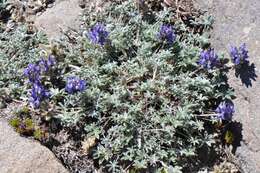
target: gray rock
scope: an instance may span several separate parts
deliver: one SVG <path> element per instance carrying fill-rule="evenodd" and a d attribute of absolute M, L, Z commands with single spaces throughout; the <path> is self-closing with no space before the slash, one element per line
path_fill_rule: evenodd
<path fill-rule="evenodd" d="M 248 45 L 250 60 L 250 65 L 252 64 L 256 67 L 254 68 L 245 69 L 242 73 L 244 82 L 238 77 L 236 77 L 233 70 L 229 75 L 229 83 L 235 89 L 237 98 L 235 100 L 236 111 L 234 119 L 242 123 L 242 128 L 243 141 L 241 141 L 241 146 L 237 148 L 236 154 L 241 161 L 241 166 L 246 173 L 260 173 L 260 98 L 260 82 L 259 78 L 260 58 L 260 0 L 197 0 L 199 7 L 208 11 L 212 14 L 215 19 L 212 34 L 212 39 L 213 47 L 219 52 L 224 52 L 227 58 L 229 46 L 233 44 L 238 46 L 244 42 Z M 255 75 L 246 73 L 250 70 L 255 71 Z"/>
<path fill-rule="evenodd" d="M 40 144 L 35 141 L 30 140 L 22 137 L 13 130 L 8 124 L 5 120 L 0 118 L 0 172 L 3 173 L 69 173 L 63 166 L 55 157 L 52 152 Z"/>
<path fill-rule="evenodd" d="M 66 30 L 69 26 L 69 28 L 78 29 L 80 25 L 80 14 L 83 10 L 79 7 L 78 0 L 57 0 L 56 2 L 55 0 L 55 5 L 51 8 L 46 9 L 46 11 L 39 16 L 37 16 L 35 20 L 35 24 L 37 28 L 44 31 L 47 35 L 50 40 L 59 38 L 62 35 L 60 31 L 62 29 Z"/>

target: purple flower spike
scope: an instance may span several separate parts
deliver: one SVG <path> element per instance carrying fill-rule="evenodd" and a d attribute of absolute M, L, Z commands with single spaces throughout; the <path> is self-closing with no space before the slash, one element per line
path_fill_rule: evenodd
<path fill-rule="evenodd" d="M 107 41 L 108 36 L 109 34 L 106 30 L 105 26 L 103 24 L 97 23 L 96 25 L 92 27 L 88 35 L 88 36 L 92 43 L 102 45 L 100 46 L 104 46 Z"/>
<path fill-rule="evenodd" d="M 47 60 L 47 65 L 50 66 L 54 66 L 56 63 L 55 57 L 53 55 L 49 55 L 48 59 Z"/>
<path fill-rule="evenodd" d="M 173 44 L 176 38 L 176 34 L 175 36 L 174 31 L 171 25 L 169 25 L 163 24 L 160 29 L 160 30 L 158 34 L 159 39 L 163 41 L 167 41 L 168 44 Z"/>
<path fill-rule="evenodd" d="M 55 65 L 56 63 L 54 56 L 51 55 L 47 58 L 49 59 L 43 59 L 43 58 L 38 62 L 35 64 L 29 64 L 25 70 L 24 71 L 24 75 L 29 78 L 30 84 L 32 85 L 32 89 L 30 90 L 31 98 L 29 99 L 30 105 L 34 108 L 39 108 L 42 101 L 50 96 L 50 93 L 46 90 L 45 89 L 41 83 L 41 74 L 44 72 L 48 72 L 51 68 L 51 67 Z"/>
<path fill-rule="evenodd" d="M 202 51 L 200 54 L 200 58 L 198 62 L 198 64 L 202 66 L 203 68 L 208 69 L 213 69 L 213 67 L 217 66 L 219 64 L 219 60 L 217 55 L 214 50 L 215 49 L 210 49 L 208 50 Z"/>
<path fill-rule="evenodd" d="M 50 55 L 47 60 L 46 60 L 42 58 L 39 63 L 39 66 L 42 68 L 43 72 L 48 72 L 50 68 L 56 64 L 56 62 L 54 58 L 54 56 Z"/>
<path fill-rule="evenodd" d="M 234 104 L 231 102 L 221 102 L 217 108 L 216 111 L 217 115 L 218 113 L 218 118 L 224 120 L 231 120 L 234 112 L 235 112 L 234 108 Z"/>
<path fill-rule="evenodd" d="M 25 70 L 24 71 L 24 75 L 29 78 L 29 81 L 33 83 L 36 82 L 40 81 L 40 71 L 41 73 L 40 68 L 41 67 L 35 64 L 29 64 Z"/>
<path fill-rule="evenodd" d="M 247 51 L 246 44 L 244 43 L 238 48 L 234 46 L 231 46 L 230 50 L 230 54 L 232 62 L 236 65 L 242 64 L 244 63 L 248 63 L 248 57 L 249 59 L 248 53 L 248 49 Z"/>
<path fill-rule="evenodd" d="M 238 48 L 236 47 L 231 46 L 230 50 L 230 54 L 232 62 L 236 65 L 240 64 L 240 57 Z"/>
<path fill-rule="evenodd" d="M 67 79 L 67 83 L 65 89 L 69 94 L 73 94 L 77 92 L 81 92 L 85 90 L 86 86 L 86 81 L 84 80 L 82 80 L 77 77 L 70 77 Z"/>
<path fill-rule="evenodd" d="M 35 108 L 39 108 L 41 102 L 45 99 L 50 97 L 50 93 L 46 90 L 44 88 L 40 83 L 34 83 L 30 93 L 31 93 L 31 95 L 30 102 L 32 107 Z"/>

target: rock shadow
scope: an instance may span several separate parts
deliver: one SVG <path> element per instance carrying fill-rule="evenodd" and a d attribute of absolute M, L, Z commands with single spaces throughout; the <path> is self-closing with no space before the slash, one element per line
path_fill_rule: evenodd
<path fill-rule="evenodd" d="M 256 68 L 254 63 L 251 63 L 251 65 L 249 62 L 245 63 L 244 63 L 240 65 L 240 66 L 235 69 L 235 76 L 238 78 L 240 78 L 242 83 L 248 88 L 248 87 L 252 87 L 252 81 L 256 81 L 256 79 L 258 76 L 256 75 L 255 68 Z"/>

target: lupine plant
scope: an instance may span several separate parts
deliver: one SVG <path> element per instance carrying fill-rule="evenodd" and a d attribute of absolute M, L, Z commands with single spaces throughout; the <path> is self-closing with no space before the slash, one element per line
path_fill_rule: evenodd
<path fill-rule="evenodd" d="M 174 172 L 183 171 L 195 163 L 193 159 L 198 154 L 198 150 L 202 147 L 210 147 L 214 142 L 213 134 L 209 134 L 204 127 L 204 122 L 199 115 L 209 115 L 209 120 L 214 121 L 218 119 L 230 121 L 234 111 L 230 100 L 233 96 L 232 88 L 228 86 L 225 80 L 226 71 L 222 68 L 226 66 L 213 49 L 205 48 L 205 42 L 208 38 L 203 34 L 189 33 L 186 25 L 180 20 L 176 22 L 171 22 L 171 18 L 175 15 L 174 11 L 166 10 L 158 12 L 141 11 L 133 1 L 124 1 L 119 3 L 113 2 L 101 12 L 89 11 L 85 16 L 87 23 L 82 39 L 78 40 L 80 44 L 73 45 L 62 42 L 62 47 L 68 47 L 65 51 L 65 59 L 59 63 L 72 68 L 64 76 L 80 76 L 87 80 L 88 86 L 81 94 L 81 79 L 77 77 L 68 78 L 65 90 L 70 94 L 78 93 L 74 106 L 67 108 L 66 113 L 78 109 L 81 113 L 81 118 L 77 116 L 77 120 L 85 125 L 85 137 L 95 139 L 90 154 L 102 172 L 121 172 L 128 171 L 141 172 L 170 171 Z M 85 47 L 77 47 L 83 42 Z M 150 19 L 145 15 L 152 15 Z M 75 52 L 77 49 L 82 51 Z M 66 125 L 67 117 L 64 122 Z"/>
<path fill-rule="evenodd" d="M 77 77 L 68 77 L 67 82 L 65 89 L 69 94 L 72 94 L 78 92 L 84 91 L 86 87 L 86 81 L 84 80 L 82 80 Z"/>
<path fill-rule="evenodd" d="M 32 87 L 31 92 L 30 90 L 31 97 L 29 100 L 32 107 L 35 108 L 39 108 L 42 101 L 43 101 L 48 98 L 49 98 L 50 94 L 44 87 L 43 83 L 45 82 L 43 81 L 41 81 L 41 75 L 45 74 L 43 73 L 48 73 L 51 69 L 56 63 L 54 56 L 50 55 L 48 58 L 48 59 L 41 58 L 41 60 L 40 61 L 35 63 L 36 64 L 29 64 L 27 68 L 25 68 L 24 72 L 24 76 L 28 78 L 29 79 L 29 83 Z"/>
<path fill-rule="evenodd" d="M 37 73 L 38 69 L 31 69 L 35 67 L 30 67 L 30 71 L 26 71 L 24 70 L 29 64 L 33 65 L 36 61 L 39 61 L 40 52 L 39 45 L 48 43 L 45 37 L 42 32 L 37 32 L 33 35 L 27 34 L 25 26 L 18 26 L 17 28 L 9 32 L 4 31 L 0 31 L 0 88 L 6 88 L 11 95 L 12 96 L 18 98 L 23 97 L 27 92 L 23 83 L 24 75 L 31 75 L 27 76 L 33 80 L 33 78 L 38 76 L 31 76 L 36 74 L 28 74 L 33 72 L 31 70 Z"/>
<path fill-rule="evenodd" d="M 35 64 L 29 64 L 28 66 L 24 71 L 24 76 L 26 76 L 29 80 L 30 82 L 35 83 L 40 81 L 40 72 L 41 74 L 40 66 Z"/>
<path fill-rule="evenodd" d="M 98 13 L 94 8 L 85 13 L 85 31 L 75 39 L 74 43 L 64 39 L 59 42 L 59 54 L 51 55 L 46 58 L 41 58 L 33 45 L 39 44 L 38 35 L 30 36 L 31 43 L 27 45 L 20 45 L 19 41 L 23 43 L 24 36 L 20 35 L 8 40 L 14 48 L 18 50 L 17 55 L 12 52 L 7 55 L 0 49 L 1 62 L 0 67 L 1 86 L 8 87 L 10 82 L 22 85 L 23 93 L 29 90 L 30 95 L 28 100 L 33 109 L 41 109 L 42 102 L 52 105 L 55 113 L 54 117 L 59 119 L 65 130 L 72 129 L 78 129 L 73 133 L 79 140 L 91 141 L 87 148 L 80 149 L 83 141 L 76 141 L 73 147 L 77 148 L 78 152 L 87 154 L 93 161 L 96 170 L 88 170 L 93 173 L 98 170 L 102 172 L 129 172 L 133 173 L 146 172 L 192 172 L 198 164 L 197 156 L 202 148 L 214 150 L 215 134 L 211 131 L 207 131 L 207 124 L 219 121 L 223 123 L 230 122 L 235 111 L 232 99 L 234 97 L 233 90 L 227 83 L 227 64 L 214 49 L 210 48 L 207 35 L 202 32 L 197 32 L 189 27 L 209 28 L 210 18 L 200 19 L 191 18 L 188 24 L 179 18 L 174 10 L 165 8 L 155 11 L 145 7 L 145 3 L 136 3 L 130 0 L 113 1 Z M 232 47 L 230 52 L 231 60 L 236 66 L 248 60 L 248 53 L 244 44 L 238 48 Z M 12 60 L 8 63 L 9 54 L 18 61 Z M 14 65 L 19 71 L 12 75 Z M 27 57 L 19 52 L 27 50 Z M 84 171 L 72 169 L 75 173 Z M 2 32 L 0 38 L 6 38 Z M 6 50 L 6 46 L 2 44 L 0 46 Z"/>
<path fill-rule="evenodd" d="M 200 58 L 198 64 L 202 66 L 203 68 L 207 69 L 211 69 L 218 66 L 220 64 L 218 56 L 213 49 L 209 49 L 211 50 L 206 50 L 201 52 L 200 54 Z"/>
<path fill-rule="evenodd" d="M 38 108 L 43 100 L 49 97 L 49 92 L 39 83 L 35 83 L 31 84 L 33 85 L 31 90 L 30 93 L 31 94 L 30 103 L 33 108 Z"/>
<path fill-rule="evenodd" d="M 103 46 L 107 41 L 108 33 L 106 30 L 105 26 L 103 24 L 99 23 L 96 24 L 96 25 L 91 28 L 89 33 L 88 36 L 92 43 L 97 44 L 99 44 Z"/>
<path fill-rule="evenodd" d="M 216 111 L 218 114 L 218 118 L 222 119 L 223 120 L 231 120 L 234 112 L 235 112 L 234 108 L 234 104 L 231 102 L 221 102 L 217 108 Z"/>
<path fill-rule="evenodd" d="M 171 44 L 175 41 L 176 37 L 176 36 L 174 32 L 173 27 L 170 25 L 163 24 L 160 29 L 159 33 L 158 34 L 158 38 L 163 41 L 166 41 L 166 43 Z"/>
<path fill-rule="evenodd" d="M 241 44 L 239 48 L 235 46 L 231 46 L 230 50 L 230 54 L 232 62 L 236 65 L 240 65 L 241 64 L 250 62 L 248 60 L 249 56 L 248 55 L 248 51 L 246 47 L 246 44 L 244 43 L 242 44 Z"/>

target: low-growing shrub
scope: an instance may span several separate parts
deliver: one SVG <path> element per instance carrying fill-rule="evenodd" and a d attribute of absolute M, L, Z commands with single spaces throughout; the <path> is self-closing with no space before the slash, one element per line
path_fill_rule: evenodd
<path fill-rule="evenodd" d="M 9 32 L 5 31 L 0 32 L 0 88 L 5 88 L 10 91 L 12 95 L 19 98 L 19 96 L 25 96 L 25 88 L 23 87 L 24 83 L 24 79 L 23 74 L 24 68 L 30 63 L 37 61 L 40 55 L 40 50 L 39 45 L 42 44 L 47 43 L 47 39 L 41 32 L 37 32 L 33 34 L 28 34 L 26 27 L 22 25 L 13 30 Z"/>
<path fill-rule="evenodd" d="M 225 59 L 218 56 L 214 50 L 207 49 L 209 44 L 207 35 L 192 30 L 192 27 L 201 27 L 207 30 L 210 18 L 206 20 L 191 19 L 189 24 L 184 23 L 181 19 L 176 19 L 174 10 L 166 9 L 157 11 L 145 10 L 131 0 L 121 2 L 112 2 L 102 11 L 91 10 L 85 15 L 86 27 L 82 37 L 77 38 L 78 44 L 69 44 L 65 41 L 60 42 L 64 59 L 59 60 L 59 66 L 63 68 L 64 82 L 68 76 L 77 76 L 86 81 L 87 85 L 85 89 L 75 93 L 69 92 L 63 95 L 64 99 L 59 103 L 63 109 L 59 115 L 64 124 L 68 126 L 81 120 L 85 127 L 85 138 L 94 139 L 95 143 L 92 147 L 90 155 L 104 172 L 145 171 L 151 172 L 162 171 L 176 172 L 189 168 L 196 164 L 194 160 L 200 148 L 209 147 L 214 143 L 213 134 L 208 133 L 204 126 L 205 120 L 201 117 L 209 115 L 209 120 L 232 116 L 233 110 L 227 112 L 222 106 L 229 102 L 233 93 L 226 80 Z M 221 102 L 222 107 L 215 111 Z"/>
<path fill-rule="evenodd" d="M 233 90 L 227 83 L 227 73 L 230 68 L 227 59 L 218 55 L 217 51 L 211 48 L 207 32 L 212 22 L 212 18 L 203 16 L 191 17 L 184 21 L 174 9 L 163 7 L 159 1 L 147 1 L 120 0 L 112 1 L 101 10 L 93 8 L 85 13 L 84 19 L 85 23 L 82 34 L 75 37 L 67 35 L 59 41 L 47 58 L 40 56 L 38 45 L 43 42 L 42 36 L 38 33 L 28 35 L 22 26 L 9 33 L 0 33 L 0 88 L 16 89 L 16 94 L 27 98 L 29 111 L 33 116 L 42 114 L 37 123 L 47 126 L 53 123 L 49 120 L 53 118 L 60 120 L 66 135 L 71 134 L 77 148 L 79 153 L 84 153 L 93 160 L 96 169 L 103 172 L 194 172 L 199 163 L 198 156 L 200 150 L 214 150 L 215 134 L 212 124 L 219 120 L 215 125 L 224 124 L 231 121 L 235 109 L 232 102 Z M 244 44 L 240 48 L 232 47 L 230 54 L 232 62 L 237 66 L 248 61 L 248 53 Z M 48 133 L 37 127 L 31 131 L 35 138 L 39 140 Z M 24 119 L 14 119 L 10 123 L 16 128 L 20 127 Z M 228 133 L 224 139 L 233 142 Z M 80 170 L 68 166 L 74 173 Z M 47 129 L 49 134 L 52 130 Z"/>

